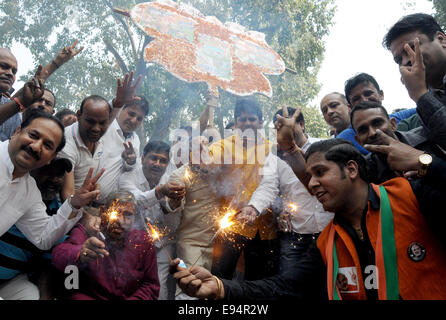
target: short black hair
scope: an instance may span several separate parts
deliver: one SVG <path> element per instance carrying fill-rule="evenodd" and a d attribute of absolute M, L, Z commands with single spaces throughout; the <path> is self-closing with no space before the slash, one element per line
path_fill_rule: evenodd
<path fill-rule="evenodd" d="M 54 116 L 61 121 L 62 121 L 65 116 L 70 115 L 76 115 L 76 113 L 70 109 L 66 108 L 62 108 L 64 109 L 59 110 Z"/>
<path fill-rule="evenodd" d="M 158 152 L 170 154 L 170 146 L 166 143 L 162 141 L 156 140 L 153 141 L 149 141 L 144 148 L 143 153 L 143 154 L 145 157 L 147 153 L 152 152 Z"/>
<path fill-rule="evenodd" d="M 60 121 L 55 117 L 41 110 L 37 109 L 32 109 L 27 113 L 27 117 L 22 121 L 21 126 L 21 131 L 25 128 L 32 123 L 32 121 L 38 118 L 43 118 L 51 120 L 57 123 L 57 124 L 60 128 L 62 132 L 62 138 L 59 144 L 56 149 L 56 152 L 58 152 L 64 148 L 66 142 L 64 132 L 64 127 Z"/>
<path fill-rule="evenodd" d="M 387 111 L 381 103 L 373 101 L 364 101 L 357 105 L 351 110 L 350 115 L 350 122 L 352 126 L 353 130 L 353 120 L 355 112 L 362 110 L 365 110 L 374 108 L 378 108 L 382 110 L 385 115 L 387 119 L 391 119 L 390 118 Z"/>
<path fill-rule="evenodd" d="M 351 142 L 343 139 L 334 138 L 320 141 L 313 143 L 305 153 L 305 161 L 313 154 L 319 152 L 324 153 L 325 159 L 328 161 L 332 161 L 336 163 L 339 167 L 342 173 L 345 167 L 350 160 L 355 161 L 358 165 L 359 176 L 363 180 L 367 182 L 369 181 L 367 171 L 367 163 L 364 157 L 354 146 Z"/>
<path fill-rule="evenodd" d="M 402 35 L 412 32 L 418 31 L 425 35 L 432 41 L 434 37 L 437 32 L 442 32 L 444 35 L 444 32 L 435 19 L 431 15 L 422 13 L 417 13 L 403 16 L 397 23 L 392 26 L 385 36 L 383 40 L 383 46 L 389 50 L 392 42 L 396 39 Z"/>
<path fill-rule="evenodd" d="M 54 107 L 55 109 L 56 103 L 56 97 L 54 93 L 54 92 L 49 89 L 45 87 L 44 91 L 48 91 L 49 92 L 53 95 L 54 101 L 53 109 Z"/>
<path fill-rule="evenodd" d="M 57 177 L 63 176 L 66 172 L 71 172 L 73 166 L 70 160 L 63 158 L 55 158 L 49 164 L 38 169 L 41 172 L 45 174 L 50 176 Z"/>
<path fill-rule="evenodd" d="M 235 123 L 234 125 L 234 121 L 230 121 L 225 127 L 225 129 L 232 129 L 230 128 L 234 127 Z"/>
<path fill-rule="evenodd" d="M 241 114 L 243 112 L 250 114 L 254 114 L 258 116 L 259 122 L 263 122 L 263 114 L 259 104 L 254 98 L 237 98 L 235 106 L 234 117 L 235 121 Z"/>
<path fill-rule="evenodd" d="M 353 89 L 360 84 L 365 83 L 370 83 L 376 88 L 379 93 L 380 89 L 379 85 L 374 77 L 366 73 L 359 73 L 349 79 L 345 82 L 345 85 L 344 90 L 346 99 L 349 104 L 351 104 L 350 98 L 349 97 Z"/>
<path fill-rule="evenodd" d="M 302 112 L 301 112 L 296 121 L 297 123 L 301 123 L 305 124 L 305 120 Z M 277 121 L 277 115 L 283 116 L 282 109 L 280 109 L 274 114 L 273 119 L 273 123 Z M 295 108 L 287 107 L 288 113 L 290 117 L 293 115 L 296 110 Z"/>
<path fill-rule="evenodd" d="M 138 106 L 143 112 L 146 117 L 149 113 L 150 107 L 149 109 L 149 104 L 146 98 L 142 96 L 134 96 L 140 98 L 140 100 L 135 100 L 129 104 L 125 104 L 122 109 L 124 109 L 131 106 Z"/>
<path fill-rule="evenodd" d="M 107 104 L 109 108 L 109 112 L 111 113 L 112 112 L 112 108 L 109 103 L 106 99 L 98 95 L 91 95 L 87 97 L 81 102 L 81 103 L 79 111 L 80 114 L 82 114 L 84 105 L 87 101 L 91 100 L 96 101 L 103 101 Z"/>

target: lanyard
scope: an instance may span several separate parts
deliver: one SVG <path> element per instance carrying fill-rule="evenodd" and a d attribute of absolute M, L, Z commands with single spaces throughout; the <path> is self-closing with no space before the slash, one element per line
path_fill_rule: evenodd
<path fill-rule="evenodd" d="M 378 295 L 380 300 L 399 300 L 398 270 L 397 269 L 397 258 L 394 231 L 393 214 L 385 187 L 381 186 L 379 188 L 381 201 L 375 255 L 376 265 L 378 277 Z M 336 286 L 336 279 L 338 274 L 339 264 L 336 250 L 335 237 L 336 232 L 334 224 L 332 224 L 330 230 L 326 251 L 327 263 L 327 287 L 330 300 L 342 300 L 339 290 Z"/>

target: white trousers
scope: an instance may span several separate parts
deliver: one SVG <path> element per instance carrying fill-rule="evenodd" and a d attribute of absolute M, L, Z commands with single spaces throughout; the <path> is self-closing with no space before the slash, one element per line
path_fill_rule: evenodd
<path fill-rule="evenodd" d="M 156 248 L 157 256 L 157 262 L 158 274 L 160 285 L 160 290 L 158 300 L 174 300 L 176 286 L 175 285 L 175 280 L 169 272 L 169 267 L 170 261 L 165 252 L 161 249 Z M 167 252 L 168 252 L 172 259 L 174 259 L 176 255 L 175 252 L 175 244 L 169 244 L 164 247 Z"/>

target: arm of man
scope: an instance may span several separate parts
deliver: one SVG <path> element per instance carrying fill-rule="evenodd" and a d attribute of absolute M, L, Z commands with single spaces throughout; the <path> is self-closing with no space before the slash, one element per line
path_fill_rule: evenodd
<path fill-rule="evenodd" d="M 138 205 L 145 206 L 151 206 L 155 205 L 158 201 L 155 194 L 155 188 L 147 191 L 143 191 L 136 186 L 136 181 L 138 181 L 138 175 L 144 175 L 140 167 L 131 171 L 127 171 L 121 174 L 118 185 L 120 189 L 125 189 L 130 191 L 134 195 Z"/>
<path fill-rule="evenodd" d="M 203 299 L 206 298 L 214 298 L 234 301 L 241 300 L 274 300 L 287 298 L 314 299 L 326 299 L 326 270 L 319 251 L 316 247 L 312 247 L 306 254 L 301 257 L 299 268 L 295 273 L 295 277 L 291 278 L 280 275 L 276 275 L 268 278 L 252 281 L 241 281 L 220 279 L 223 286 L 219 292 L 216 278 L 207 270 L 201 267 L 195 267 L 191 269 L 178 268 L 175 264 L 179 264 L 179 259 L 175 259 L 171 264 L 171 271 L 179 286 L 186 294 Z"/>
<path fill-rule="evenodd" d="M 80 47 L 79 49 L 76 49 L 76 45 L 78 44 L 78 40 L 76 39 L 72 45 L 62 48 L 55 58 L 47 65 L 42 69 L 42 79 L 45 81 L 59 68 L 64 64 L 70 60 L 75 56 L 82 51 L 84 47 Z"/>
<path fill-rule="evenodd" d="M 426 75 L 425 67 L 422 54 L 420 48 L 420 43 L 418 37 L 414 42 L 414 50 L 407 44 L 403 47 L 410 58 L 410 65 L 404 66 L 400 66 L 401 79 L 405 86 L 411 99 L 417 103 L 417 111 L 422 121 L 425 128 L 429 130 L 430 139 L 436 143 L 444 149 L 446 149 L 446 126 L 444 126 L 446 119 L 446 97 L 444 92 L 437 94 L 428 90 L 425 79 Z"/>
<path fill-rule="evenodd" d="M 444 196 L 446 193 L 446 184 L 444 183 L 446 180 L 446 161 L 432 155 L 433 160 L 427 171 L 426 175 L 419 179 L 409 181 L 419 204 L 421 213 L 426 217 L 432 227 L 444 238 L 444 227 L 446 223 L 446 217 L 441 210 L 444 206 L 445 201 Z"/>
<path fill-rule="evenodd" d="M 41 199 L 35 199 L 32 205 L 26 214 L 25 214 L 17 221 L 16 225 L 18 228 L 25 236 L 29 240 L 40 249 L 44 250 L 48 250 L 72 228 L 80 219 L 82 215 L 80 213 L 72 219 L 69 219 L 72 212 L 71 207 L 66 200 L 59 209 L 56 215 L 48 216 L 46 212 L 46 207 Z"/>
<path fill-rule="evenodd" d="M 66 200 L 67 199 L 73 194 L 74 194 L 75 189 L 74 184 L 75 186 L 74 179 L 74 171 L 72 170 L 71 172 L 67 172 L 64 174 L 62 192 L 62 200 Z"/>
<path fill-rule="evenodd" d="M 86 205 L 99 196 L 99 190 L 95 188 L 97 181 L 105 170 L 103 168 L 96 176 L 92 177 L 93 169 L 91 167 L 82 186 L 78 189 L 70 199 L 66 200 L 59 209 L 56 215 L 48 216 L 46 212 L 46 207 L 41 198 L 40 193 L 36 192 L 33 199 L 29 199 L 31 205 L 28 210 L 15 224 L 26 237 L 30 241 L 41 250 L 48 250 L 78 222 L 82 216 L 82 211 L 78 209 Z M 37 186 L 33 187 L 37 190 Z"/>
<path fill-rule="evenodd" d="M 259 185 L 253 194 L 248 204 L 252 206 L 260 213 L 267 208 L 271 207 L 273 203 L 279 192 L 279 178 L 277 172 L 277 163 L 280 159 L 276 156 L 270 153 L 267 158 L 262 171 L 263 176 L 261 181 Z"/>
<path fill-rule="evenodd" d="M 52 263 L 56 269 L 63 272 L 67 265 L 77 265 L 79 262 L 79 257 L 81 249 L 83 244 L 87 239 L 87 235 L 83 228 L 80 224 L 73 228 L 69 237 L 63 242 L 55 246 L 52 252 Z"/>

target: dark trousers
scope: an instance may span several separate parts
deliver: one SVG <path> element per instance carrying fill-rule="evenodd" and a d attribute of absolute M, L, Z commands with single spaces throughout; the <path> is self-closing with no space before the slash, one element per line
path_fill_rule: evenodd
<path fill-rule="evenodd" d="M 279 243 L 278 239 L 268 240 L 261 240 L 258 231 L 254 239 L 249 239 L 243 236 L 236 234 L 230 236 L 231 241 L 225 238 L 216 242 L 214 246 L 212 269 L 211 270 L 212 274 L 220 278 L 227 279 L 232 279 L 237 265 L 238 260 L 243 249 L 245 266 L 244 280 L 256 280 L 265 278 L 277 274 L 278 270 L 278 263 Z"/>
<path fill-rule="evenodd" d="M 319 234 L 298 234 L 294 232 L 284 233 L 279 231 L 280 247 L 280 251 L 279 274 L 293 278 L 297 277 L 296 273 L 299 269 L 300 258 L 302 257 L 312 250 L 317 249 L 317 245 L 316 244 Z"/>

